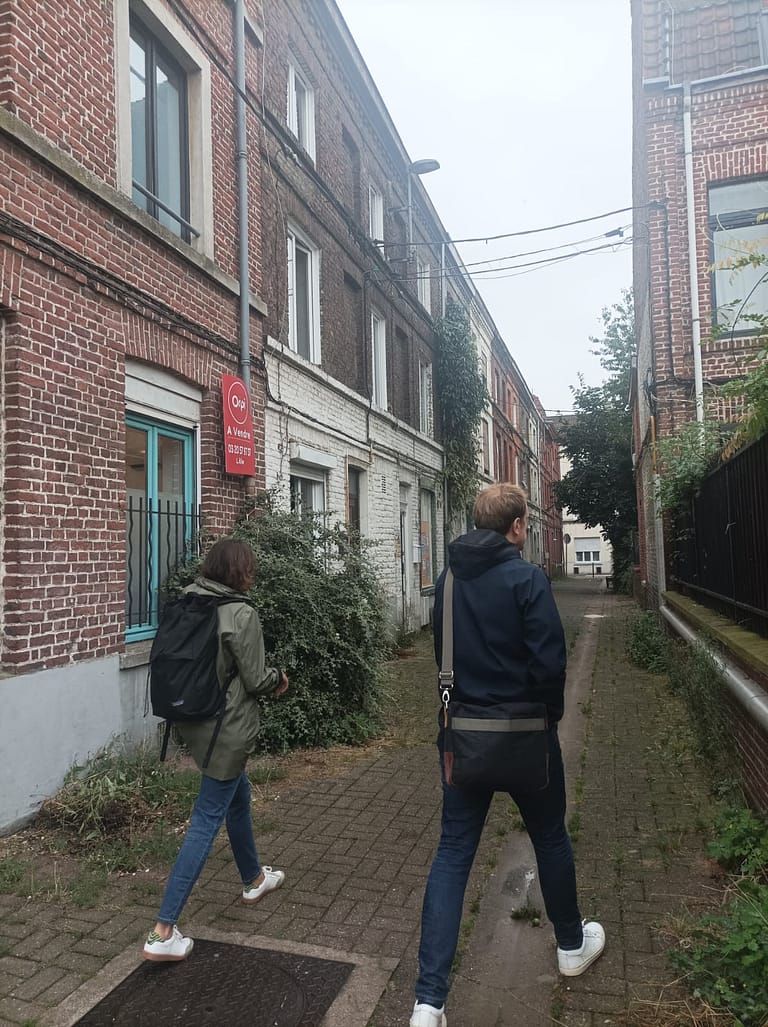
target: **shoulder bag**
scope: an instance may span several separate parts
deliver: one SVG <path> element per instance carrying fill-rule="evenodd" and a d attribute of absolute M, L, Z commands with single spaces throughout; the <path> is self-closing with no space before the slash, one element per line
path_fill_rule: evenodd
<path fill-rule="evenodd" d="M 533 702 L 510 702 L 485 705 L 454 700 L 452 696 L 454 684 L 453 657 L 453 573 L 448 567 L 444 584 L 442 629 L 442 659 L 438 680 L 442 704 L 443 738 L 443 758 L 446 783 L 453 786 L 511 792 L 536 791 L 546 787 L 549 779 L 548 728 L 546 704 Z"/>

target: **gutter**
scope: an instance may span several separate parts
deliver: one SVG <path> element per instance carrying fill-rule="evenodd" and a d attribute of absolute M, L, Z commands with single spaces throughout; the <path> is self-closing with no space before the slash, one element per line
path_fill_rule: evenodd
<path fill-rule="evenodd" d="M 701 647 L 712 659 L 723 676 L 730 693 L 744 708 L 752 721 L 759 725 L 768 734 L 768 696 L 760 686 L 746 675 L 741 670 L 704 642 L 690 626 L 673 612 L 669 607 L 662 603 L 660 607 L 661 614 L 675 631 L 690 644 Z"/>

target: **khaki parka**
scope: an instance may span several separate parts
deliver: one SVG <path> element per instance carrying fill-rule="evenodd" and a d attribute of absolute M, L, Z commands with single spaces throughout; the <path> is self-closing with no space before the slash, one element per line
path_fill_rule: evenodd
<path fill-rule="evenodd" d="M 217 780 L 228 780 L 238 777 L 244 769 L 248 758 L 254 751 L 259 728 L 258 697 L 273 694 L 282 678 L 278 669 L 265 666 L 263 630 L 256 611 L 243 599 L 242 603 L 223 604 L 218 611 L 219 651 L 217 661 L 217 672 L 220 684 L 224 682 L 234 663 L 238 671 L 229 686 L 221 728 L 206 769 L 201 769 L 216 723 L 213 719 L 199 722 L 179 723 L 175 726 L 202 773 Z M 185 589 L 186 593 L 238 596 L 238 592 L 218 582 L 199 576 L 194 583 Z"/>

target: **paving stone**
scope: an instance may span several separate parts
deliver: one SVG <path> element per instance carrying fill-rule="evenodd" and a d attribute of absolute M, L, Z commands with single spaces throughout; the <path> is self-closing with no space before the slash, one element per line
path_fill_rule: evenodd
<path fill-rule="evenodd" d="M 15 989 L 14 997 L 24 1001 L 34 1000 L 44 991 L 66 975 L 66 971 L 56 967 L 46 967 L 31 976 Z"/>

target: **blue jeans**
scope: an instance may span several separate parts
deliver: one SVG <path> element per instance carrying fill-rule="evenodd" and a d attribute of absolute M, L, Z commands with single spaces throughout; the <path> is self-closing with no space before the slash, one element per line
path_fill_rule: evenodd
<path fill-rule="evenodd" d="M 221 781 L 203 775 L 198 796 L 195 802 L 189 828 L 168 879 L 158 918 L 159 922 L 170 925 L 175 924 L 205 864 L 216 836 L 225 820 L 231 848 L 243 883 L 248 885 L 259 876 L 261 871 L 253 834 L 250 800 L 250 782 L 243 772 L 238 778 Z"/>
<path fill-rule="evenodd" d="M 448 980 L 458 941 L 465 888 L 494 792 L 447 786 L 443 779 L 443 807 L 441 837 L 429 876 L 424 899 L 416 997 L 418 1001 L 440 1008 L 448 995 Z M 545 906 L 560 947 L 573 949 L 582 946 L 583 936 L 577 897 L 573 852 L 565 824 L 565 786 L 563 765 L 557 730 L 552 728 L 549 739 L 549 785 L 543 791 L 511 794 L 519 809 L 535 851 Z"/>

